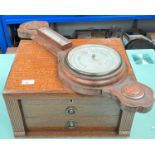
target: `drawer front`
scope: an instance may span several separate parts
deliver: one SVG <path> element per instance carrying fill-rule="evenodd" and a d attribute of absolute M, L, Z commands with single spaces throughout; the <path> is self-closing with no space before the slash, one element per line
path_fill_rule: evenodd
<path fill-rule="evenodd" d="M 28 129 L 39 128 L 45 128 L 49 129 L 54 128 L 60 128 L 64 129 L 68 128 L 72 129 L 83 128 L 90 128 L 94 127 L 97 128 L 112 128 L 117 126 L 119 118 L 120 110 L 118 104 L 113 100 L 109 97 L 104 98 L 98 97 L 71 98 L 67 97 L 65 98 L 41 99 L 37 100 L 36 99 L 28 100 L 22 100 L 21 103 L 26 126 Z"/>

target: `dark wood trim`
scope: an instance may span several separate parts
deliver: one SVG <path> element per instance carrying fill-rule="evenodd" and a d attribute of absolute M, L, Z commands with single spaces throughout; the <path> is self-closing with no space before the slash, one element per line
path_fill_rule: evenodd
<path fill-rule="evenodd" d="M 136 112 L 122 111 L 121 110 L 121 115 L 119 124 L 118 129 L 118 134 L 123 135 L 130 135 L 130 133 L 134 117 L 135 113 Z"/>
<path fill-rule="evenodd" d="M 18 136 L 22 137 L 20 136 L 25 136 L 25 131 L 26 133 L 24 123 L 20 107 L 18 100 L 17 100 L 10 96 L 4 96 L 4 97 L 7 107 L 11 120 L 13 129 L 14 131 L 14 135 L 18 137 Z"/>

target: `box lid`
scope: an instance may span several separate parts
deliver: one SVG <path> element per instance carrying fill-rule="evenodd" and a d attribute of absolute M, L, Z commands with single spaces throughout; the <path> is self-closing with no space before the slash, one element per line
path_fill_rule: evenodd
<path fill-rule="evenodd" d="M 58 76 L 57 67 L 57 58 L 49 52 L 46 49 L 35 42 L 31 40 L 22 40 L 19 45 L 19 46 L 17 50 L 17 54 L 15 59 L 11 70 L 4 90 L 4 94 L 32 93 L 68 93 L 75 94 L 61 82 Z M 124 48 L 120 39 L 73 39 L 73 45 L 79 45 L 89 43 L 94 43 L 101 44 L 109 46 L 113 48 L 120 53 L 120 54 L 126 62 L 129 68 L 129 73 L 132 74 L 132 70 L 126 54 Z"/>

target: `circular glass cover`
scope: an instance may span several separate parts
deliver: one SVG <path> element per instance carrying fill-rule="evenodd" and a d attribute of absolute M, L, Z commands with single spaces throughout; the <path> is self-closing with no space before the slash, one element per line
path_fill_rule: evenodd
<path fill-rule="evenodd" d="M 70 68 L 71 68 L 77 72 L 87 75 L 89 75 L 102 76 L 110 73 L 116 70 L 121 64 L 121 58 L 119 54 L 113 49 L 107 46 L 96 44 L 84 44 L 86 45 L 81 45 L 74 48 L 68 53 L 67 58 L 67 62 Z"/>

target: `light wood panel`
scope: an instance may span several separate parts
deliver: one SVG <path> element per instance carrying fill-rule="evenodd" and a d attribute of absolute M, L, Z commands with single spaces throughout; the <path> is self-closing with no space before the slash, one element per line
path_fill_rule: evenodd
<path fill-rule="evenodd" d="M 43 47 L 39 45 L 35 42 L 31 40 L 22 40 L 17 50 L 17 54 L 13 65 L 5 87 L 5 92 L 12 93 L 19 93 L 23 92 L 30 93 L 35 93 L 33 92 L 40 93 L 38 92 L 44 93 L 48 92 L 55 93 L 73 93 L 70 89 L 66 88 L 63 84 L 59 79 L 58 74 L 57 58 L 49 52 Z M 114 39 L 73 39 L 73 46 L 89 43 L 93 43 L 106 45 L 111 47 L 118 51 L 119 53 L 123 58 L 129 67 L 130 65 L 128 58 L 122 45 L 121 39 Z M 34 84 L 30 85 L 22 85 L 22 80 L 34 80 L 35 82 Z M 132 72 L 131 68 L 130 70 L 129 69 L 130 73 Z"/>

